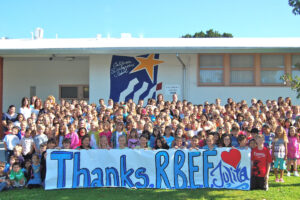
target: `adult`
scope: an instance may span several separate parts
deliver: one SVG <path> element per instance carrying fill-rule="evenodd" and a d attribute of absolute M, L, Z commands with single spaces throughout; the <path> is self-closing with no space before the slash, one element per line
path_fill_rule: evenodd
<path fill-rule="evenodd" d="M 7 113 L 3 113 L 2 118 L 2 125 L 4 129 L 4 132 L 8 131 L 7 130 L 7 122 L 10 121 L 15 122 L 17 119 L 17 113 L 14 111 L 16 111 L 16 107 L 14 105 L 10 105 L 8 109 Z"/>
<path fill-rule="evenodd" d="M 31 116 L 31 112 L 29 99 L 27 97 L 23 97 L 21 102 L 21 106 L 19 112 L 19 113 L 23 114 L 26 120 Z"/>

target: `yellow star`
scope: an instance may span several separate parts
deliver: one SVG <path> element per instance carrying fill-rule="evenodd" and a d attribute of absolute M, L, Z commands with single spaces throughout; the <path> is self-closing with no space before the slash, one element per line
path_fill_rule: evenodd
<path fill-rule="evenodd" d="M 139 63 L 130 73 L 136 72 L 142 70 L 146 70 L 147 73 L 149 77 L 152 81 L 153 82 L 154 65 L 155 66 L 159 64 L 164 62 L 163 61 L 154 59 L 154 54 L 150 54 L 147 58 L 140 57 L 136 57 L 136 59 Z"/>

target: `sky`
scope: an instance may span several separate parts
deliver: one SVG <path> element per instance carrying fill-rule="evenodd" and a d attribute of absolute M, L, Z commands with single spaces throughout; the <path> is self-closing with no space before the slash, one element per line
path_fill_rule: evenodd
<path fill-rule="evenodd" d="M 1 4 L 0 21 L 0 37 L 17 38 L 31 38 L 31 32 L 34 32 L 35 28 L 39 27 L 44 29 L 44 38 L 64 38 L 95 38 L 99 33 L 104 37 L 110 37 L 119 38 L 122 33 L 131 33 L 133 37 L 156 38 L 177 38 L 188 33 L 193 34 L 197 32 L 213 29 L 221 33 L 225 32 L 232 33 L 234 37 L 300 37 L 300 16 L 292 14 L 292 9 L 288 4 L 288 0 L 194 0 L 86 0 L 28 0 L 24 1 L 14 0 L 0 0 Z"/>

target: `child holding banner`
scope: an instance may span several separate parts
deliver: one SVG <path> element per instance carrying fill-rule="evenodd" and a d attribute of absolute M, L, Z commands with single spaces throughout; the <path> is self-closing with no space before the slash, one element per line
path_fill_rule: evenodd
<path fill-rule="evenodd" d="M 272 160 L 269 150 L 265 147 L 264 146 L 264 136 L 262 135 L 257 135 L 255 139 L 257 144 L 256 148 L 252 149 L 251 156 L 252 173 L 251 182 L 251 189 L 262 189 L 267 191 L 268 189 L 268 183 L 270 167 Z"/>

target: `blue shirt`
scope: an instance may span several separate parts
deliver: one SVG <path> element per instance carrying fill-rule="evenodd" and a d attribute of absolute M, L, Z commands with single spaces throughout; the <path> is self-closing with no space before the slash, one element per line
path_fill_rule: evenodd
<path fill-rule="evenodd" d="M 175 137 L 171 136 L 167 138 L 166 136 L 162 136 L 165 138 L 167 145 L 171 148 L 172 147 L 172 143 L 174 139 L 174 138 Z"/>
<path fill-rule="evenodd" d="M 237 147 L 239 147 L 239 143 L 238 142 L 237 137 L 236 137 L 232 135 L 231 138 L 231 142 L 232 146 Z"/>

